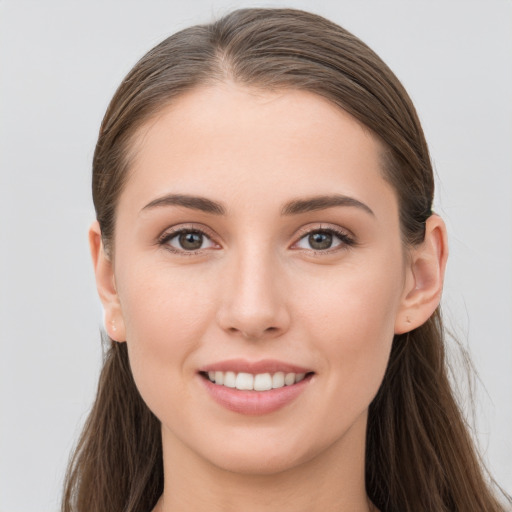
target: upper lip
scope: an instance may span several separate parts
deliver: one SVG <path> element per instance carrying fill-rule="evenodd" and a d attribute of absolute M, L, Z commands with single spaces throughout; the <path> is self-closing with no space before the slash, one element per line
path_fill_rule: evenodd
<path fill-rule="evenodd" d="M 272 373 L 282 372 L 287 373 L 310 373 L 313 371 L 307 368 L 281 361 L 270 359 L 255 361 L 250 361 L 242 359 L 230 359 L 209 364 L 204 366 L 199 369 L 199 372 L 221 371 L 223 372 L 232 371 L 239 374 L 241 372 L 253 374 Z"/>

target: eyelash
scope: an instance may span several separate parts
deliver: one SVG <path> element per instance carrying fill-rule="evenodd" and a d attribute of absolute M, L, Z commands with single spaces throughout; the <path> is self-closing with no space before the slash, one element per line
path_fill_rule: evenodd
<path fill-rule="evenodd" d="M 340 243 L 334 247 L 330 247 L 324 250 L 306 249 L 297 248 L 293 250 L 301 250 L 310 254 L 319 255 L 323 255 L 347 249 L 356 245 L 355 239 L 345 231 L 331 227 L 320 227 L 312 229 L 305 229 L 301 230 L 299 238 L 293 245 L 297 245 L 303 239 L 314 234 L 329 234 L 339 239 Z M 212 244 L 218 245 L 213 241 L 213 237 L 203 229 L 196 227 L 184 227 L 176 230 L 164 232 L 158 239 L 158 245 L 163 246 L 172 253 L 187 256 L 191 256 L 200 254 L 206 249 L 190 250 L 174 248 L 168 243 L 173 239 L 183 234 L 198 234 L 211 241 Z"/>
<path fill-rule="evenodd" d="M 356 245 L 356 239 L 346 231 L 333 227 L 323 227 L 321 226 L 311 229 L 306 228 L 301 230 L 299 238 L 293 245 L 297 245 L 303 239 L 314 234 L 329 234 L 339 239 L 340 243 L 334 246 L 323 250 L 307 249 L 294 249 L 297 250 L 302 250 L 307 253 L 320 256 L 346 250 Z"/>
<path fill-rule="evenodd" d="M 158 245 L 162 246 L 166 249 L 175 254 L 187 256 L 191 256 L 201 254 L 204 249 L 193 250 L 177 249 L 171 246 L 169 243 L 171 240 L 183 234 L 198 234 L 204 237 L 209 240 L 214 244 L 212 236 L 203 229 L 196 227 L 183 227 L 175 230 L 169 231 L 164 232 L 158 239 Z"/>

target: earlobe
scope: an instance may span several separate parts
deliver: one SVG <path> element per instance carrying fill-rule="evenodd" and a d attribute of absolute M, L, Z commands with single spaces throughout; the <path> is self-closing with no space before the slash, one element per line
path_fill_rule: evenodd
<path fill-rule="evenodd" d="M 118 294 L 116 288 L 112 262 L 110 258 L 107 254 L 103 244 L 99 224 L 96 220 L 91 226 L 89 230 L 89 242 L 98 293 L 104 309 L 104 318 L 105 328 L 110 338 L 116 341 L 121 342 L 125 341 L 125 326 Z"/>
<path fill-rule="evenodd" d="M 427 321 L 439 304 L 442 292 L 448 252 L 446 227 L 442 219 L 438 215 L 434 214 L 426 220 L 425 237 L 424 241 L 410 251 L 410 259 L 407 271 L 406 285 L 400 308 L 395 321 L 395 334 L 401 334 L 413 330 Z"/>

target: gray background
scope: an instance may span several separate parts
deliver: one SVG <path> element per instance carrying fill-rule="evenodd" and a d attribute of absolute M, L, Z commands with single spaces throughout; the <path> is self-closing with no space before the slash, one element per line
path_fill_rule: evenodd
<path fill-rule="evenodd" d="M 512 492 L 512 343 L 511 324 L 512 302 L 511 244 L 512 236 L 512 2 L 504 0 L 459 1 L 447 0 L 278 2 L 210 1 L 48 1 L 0 0 L 0 495 L 0 512 L 56 511 L 66 461 L 94 395 L 101 358 L 99 336 L 102 314 L 95 290 L 86 240 L 87 227 L 94 218 L 90 194 L 90 163 L 99 124 L 110 97 L 125 74 L 142 54 L 170 33 L 194 23 L 208 21 L 238 6 L 283 5 L 316 11 L 346 27 L 372 46 L 398 75 L 410 93 L 422 119 L 438 175 L 436 207 L 448 223 L 451 252 L 444 298 L 446 319 L 460 341 L 469 347 L 481 381 L 477 386 L 476 433 L 485 458 L 501 485 Z M 462 376 L 455 376 L 465 395 Z"/>

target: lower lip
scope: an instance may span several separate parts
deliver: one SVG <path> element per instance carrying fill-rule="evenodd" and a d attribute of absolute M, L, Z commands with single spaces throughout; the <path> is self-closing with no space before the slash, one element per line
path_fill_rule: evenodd
<path fill-rule="evenodd" d="M 266 391 L 240 390 L 213 383 L 205 377 L 200 376 L 203 383 L 212 398 L 219 404 L 231 411 L 242 414 L 249 415 L 260 415 L 272 413 L 284 407 L 296 399 L 306 388 L 310 382 L 312 374 L 309 374 L 301 381 L 292 385 Z"/>

